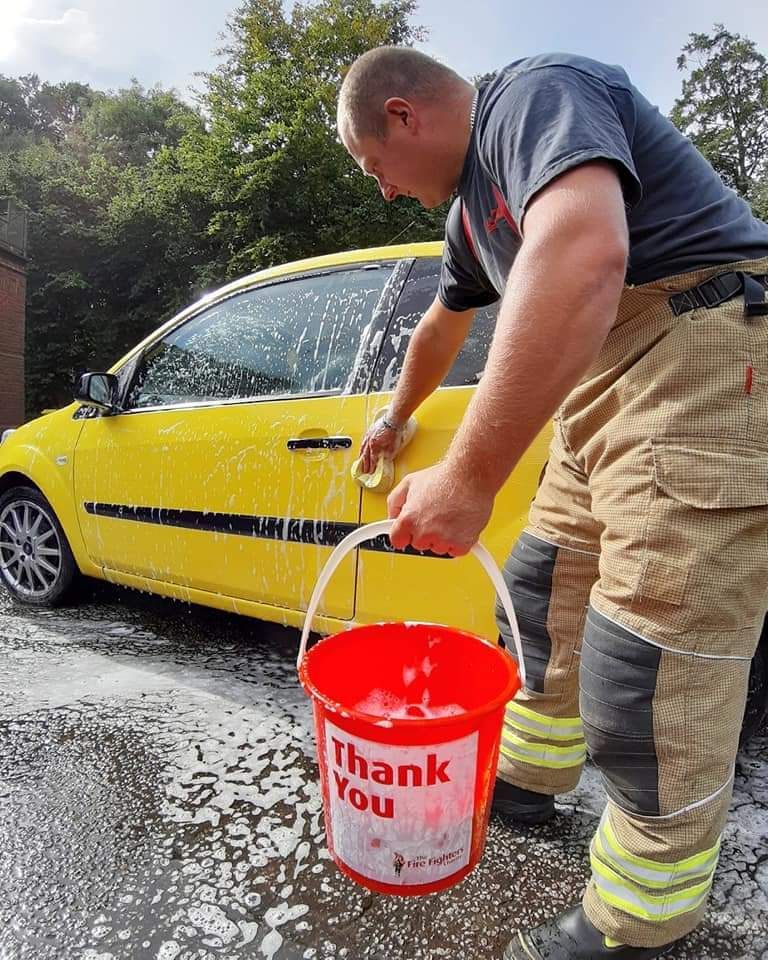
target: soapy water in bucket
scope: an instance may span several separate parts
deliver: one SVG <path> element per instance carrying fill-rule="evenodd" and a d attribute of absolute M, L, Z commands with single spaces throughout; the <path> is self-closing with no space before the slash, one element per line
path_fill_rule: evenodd
<path fill-rule="evenodd" d="M 378 717 L 385 721 L 397 719 L 428 720 L 461 715 L 467 710 L 460 703 L 432 704 L 432 695 L 426 684 L 436 665 L 427 655 L 415 666 L 405 665 L 402 670 L 403 692 L 396 693 L 389 689 L 376 688 L 354 704 L 354 709 L 359 712 Z M 429 646 L 435 646 L 437 642 L 430 642 Z"/>
<path fill-rule="evenodd" d="M 383 720 L 404 719 L 434 719 L 461 715 L 467 711 L 458 703 L 430 706 L 430 693 L 426 689 L 417 703 L 411 698 L 398 696 L 390 691 L 379 689 L 374 689 L 364 698 L 353 706 L 356 711 L 378 717 Z"/>

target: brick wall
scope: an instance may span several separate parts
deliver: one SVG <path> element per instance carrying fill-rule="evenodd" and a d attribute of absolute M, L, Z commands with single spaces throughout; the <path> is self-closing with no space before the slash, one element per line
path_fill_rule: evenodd
<path fill-rule="evenodd" d="M 24 420 L 24 344 L 26 277 L 24 261 L 0 248 L 0 429 L 19 425 Z"/>

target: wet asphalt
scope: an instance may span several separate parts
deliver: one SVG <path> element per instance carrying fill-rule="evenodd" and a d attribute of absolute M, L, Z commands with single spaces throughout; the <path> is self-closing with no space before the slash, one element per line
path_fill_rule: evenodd
<path fill-rule="evenodd" d="M 495 960 L 514 929 L 542 922 L 577 900 L 588 875 L 588 845 L 605 800 L 595 772 L 588 769 L 578 790 L 562 799 L 554 822 L 524 830 L 492 817 L 485 857 L 472 875 L 450 891 L 415 900 L 380 896 L 355 886 L 337 871 L 326 850 L 309 705 L 295 678 L 296 631 L 94 583 L 76 606 L 54 611 L 22 609 L 0 593 L 0 960 L 201 960 L 255 958 L 271 960 Z M 757 738 L 740 754 L 732 813 L 709 911 L 704 925 L 671 955 L 679 960 L 768 958 L 768 735 Z"/>

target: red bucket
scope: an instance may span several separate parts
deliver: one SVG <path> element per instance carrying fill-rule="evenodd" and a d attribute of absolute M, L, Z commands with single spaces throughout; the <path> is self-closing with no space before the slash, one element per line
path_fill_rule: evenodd
<path fill-rule="evenodd" d="M 415 896 L 445 889 L 465 878 L 476 866 L 483 853 L 493 791 L 505 705 L 522 685 L 516 663 L 503 649 L 479 637 L 444 626 L 420 623 L 382 623 L 354 628 L 324 639 L 304 655 L 310 625 L 324 587 L 343 556 L 360 542 L 389 531 L 392 522 L 386 521 L 357 530 L 338 545 L 320 576 L 307 612 L 298 664 L 300 680 L 312 700 L 329 852 L 340 869 L 362 886 L 384 893 Z M 490 574 L 510 618 L 522 665 L 517 626 L 506 586 L 489 554 L 478 544 L 473 550 Z"/>

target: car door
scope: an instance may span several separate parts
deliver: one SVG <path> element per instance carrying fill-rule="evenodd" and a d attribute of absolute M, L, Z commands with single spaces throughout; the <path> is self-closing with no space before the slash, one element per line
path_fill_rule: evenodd
<path fill-rule="evenodd" d="M 479 563 L 472 556 L 458 559 L 394 555 L 381 549 L 382 544 L 362 551 L 359 565 L 356 619 L 366 623 L 383 619 L 439 622 L 494 637 L 493 590 Z M 497 305 L 478 310 L 466 342 L 444 382 L 417 410 L 418 431 L 396 461 L 396 479 L 439 462 L 449 446 L 484 369 L 495 328 Z M 436 294 L 440 270 L 440 258 L 424 257 L 416 260 L 404 287 L 386 335 L 372 383 L 369 415 L 389 401 L 397 382 L 411 333 Z M 529 507 L 546 461 L 551 429 L 547 426 L 527 452 L 497 496 L 491 520 L 480 538 L 501 566 L 526 521 Z M 362 521 L 367 523 L 386 517 L 386 497 L 367 491 L 363 494 Z"/>
<path fill-rule="evenodd" d="M 371 263 L 273 282 L 229 296 L 202 310 L 147 347 L 138 363 L 122 414 L 87 420 L 75 453 L 75 484 L 85 542 L 91 558 L 106 570 L 278 606 L 304 609 L 328 549 L 359 522 L 361 491 L 349 475 L 364 430 L 366 401 L 357 368 L 368 344 L 387 317 L 380 312 L 393 264 Z M 322 613 L 347 619 L 353 614 L 354 560 L 349 558 L 327 591 Z"/>

